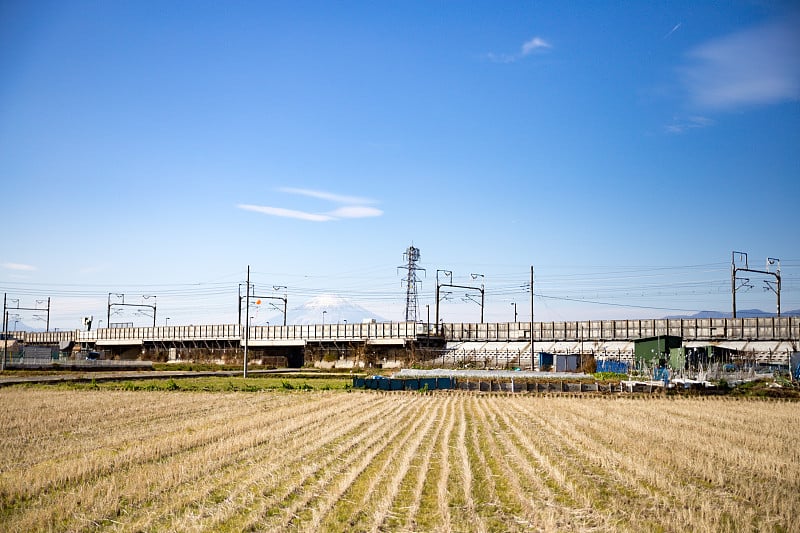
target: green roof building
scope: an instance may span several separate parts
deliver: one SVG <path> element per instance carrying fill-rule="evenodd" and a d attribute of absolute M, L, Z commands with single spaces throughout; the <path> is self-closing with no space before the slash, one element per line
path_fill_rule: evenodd
<path fill-rule="evenodd" d="M 677 336 L 665 335 L 650 337 L 634 340 L 634 354 L 637 367 L 640 367 L 645 364 L 650 367 L 665 367 L 669 362 L 671 350 L 682 346 L 682 338 Z"/>

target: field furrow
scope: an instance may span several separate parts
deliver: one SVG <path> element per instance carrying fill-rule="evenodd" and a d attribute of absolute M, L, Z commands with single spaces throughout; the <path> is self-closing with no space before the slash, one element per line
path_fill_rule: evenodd
<path fill-rule="evenodd" d="M 324 420 L 329 430 L 321 437 L 315 424 L 305 420 L 291 433 L 273 435 L 280 444 L 269 442 L 246 453 L 226 458 L 226 469 L 218 468 L 221 475 L 212 483 L 186 484 L 181 491 L 170 492 L 169 497 L 174 499 L 170 506 L 174 510 L 166 523 L 162 516 L 157 529 L 198 529 L 202 530 L 219 529 L 239 530 L 245 528 L 241 524 L 254 519 L 250 517 L 283 502 L 284 507 L 287 502 L 283 499 L 297 488 L 287 481 L 299 472 L 305 472 L 310 476 L 310 467 L 322 468 L 337 457 L 344 447 L 332 448 L 335 443 L 346 437 L 349 432 L 365 428 L 366 423 L 363 418 L 345 417 L 340 414 L 349 410 L 359 411 L 363 405 L 354 401 L 356 395 L 350 395 L 346 401 L 330 409 L 317 411 L 317 420 Z M 390 415 L 396 408 L 389 402 L 372 402 L 376 413 Z M 299 468 L 295 461 L 297 457 L 304 457 L 303 463 Z M 289 485 L 283 493 L 281 488 Z"/>
<path fill-rule="evenodd" d="M 226 523 L 225 527 L 232 530 L 273 529 L 285 528 L 292 524 L 297 526 L 310 517 L 313 504 L 325 494 L 328 487 L 349 463 L 348 459 L 376 442 L 381 429 L 387 430 L 392 421 L 403 416 L 404 403 L 385 399 L 385 409 L 370 411 L 368 416 L 364 413 L 344 419 L 348 422 L 337 427 L 333 423 L 327 432 L 329 436 L 319 436 L 317 440 L 307 442 L 305 448 L 287 456 L 291 461 L 300 456 L 304 458 L 302 464 L 281 466 L 282 474 L 279 479 L 259 489 L 255 500 L 246 510 L 245 521 L 240 528 L 236 521 Z M 373 415 L 379 420 L 377 427 Z"/>
<path fill-rule="evenodd" d="M 413 479 L 410 469 L 415 457 L 420 454 L 423 443 L 435 424 L 440 420 L 444 410 L 449 410 L 452 406 L 452 401 L 449 397 L 444 402 L 432 400 L 436 405 L 424 415 L 424 424 L 412 431 L 410 437 L 407 441 L 398 444 L 399 452 L 384 467 L 381 473 L 388 476 L 376 481 L 376 486 L 380 486 L 377 501 L 373 494 L 369 502 L 369 506 L 372 512 L 367 525 L 367 531 L 377 531 L 384 528 L 380 527 L 394 515 L 389 514 L 390 508 L 398 496 L 402 482 L 405 478 Z"/>
<path fill-rule="evenodd" d="M 439 520 L 439 525 L 443 530 L 447 531 L 451 529 L 452 520 L 449 503 L 450 499 L 449 495 L 451 466 L 450 463 L 450 443 L 455 421 L 451 415 L 452 409 L 452 405 L 447 415 L 445 428 L 441 435 L 437 451 L 439 458 L 439 469 L 434 492 L 436 505 L 435 507 L 436 514 Z M 431 505 L 431 512 L 434 508 Z"/>
<path fill-rule="evenodd" d="M 28 468 L 5 470 L 0 477 L 0 494 L 14 494 L 23 500 L 34 498 L 36 494 L 46 492 L 50 493 L 66 490 L 87 480 L 95 480 L 115 472 L 123 471 L 131 465 L 162 462 L 171 455 L 179 455 L 204 446 L 214 441 L 234 437 L 236 432 L 252 431 L 259 427 L 252 412 L 227 413 L 220 411 L 196 418 L 188 418 L 184 416 L 167 418 L 152 431 L 143 431 L 140 436 L 136 427 L 130 427 L 127 432 L 112 432 L 116 435 L 110 441 L 103 435 L 93 449 L 62 456 L 56 459 L 47 458 Z M 287 416 L 301 416 L 302 411 L 292 407 L 296 413 L 286 413 L 273 420 L 285 423 Z M 58 429 L 52 440 L 57 440 L 62 431 Z M 16 501 L 6 501 L 3 505 L 17 505 Z"/>
<path fill-rule="evenodd" d="M 561 469 L 573 482 L 574 489 L 580 500 L 591 505 L 596 518 L 601 515 L 605 521 L 603 527 L 612 527 L 618 530 L 638 531 L 651 528 L 646 519 L 650 512 L 657 512 L 663 506 L 662 495 L 655 492 L 652 486 L 645 487 L 635 478 L 622 479 L 619 475 L 626 465 L 617 455 L 613 448 L 604 446 L 602 440 L 592 441 L 587 439 L 583 431 L 583 425 L 590 421 L 592 417 L 571 417 L 570 406 L 580 407 L 580 399 L 565 399 L 559 407 L 557 416 L 549 416 L 539 419 L 541 434 L 546 436 L 543 440 L 559 459 Z M 522 417 L 527 414 L 526 407 L 515 402 L 508 406 Z M 629 510 L 633 502 L 639 507 L 649 511 L 644 514 L 633 514 Z"/>
<path fill-rule="evenodd" d="M 181 484 L 194 490 L 193 482 L 206 475 L 221 477 L 227 466 L 243 459 L 239 454 L 253 455 L 262 446 L 271 446 L 288 432 L 304 428 L 309 420 L 297 420 L 308 415 L 303 404 L 296 402 L 287 409 L 271 409 L 262 411 L 266 419 L 257 420 L 259 410 L 244 414 L 240 412 L 220 424 L 215 415 L 208 420 L 215 423 L 204 428 L 191 431 L 188 439 L 177 438 L 167 441 L 159 437 L 151 448 L 147 440 L 138 443 L 137 448 L 152 450 L 150 456 L 140 449 L 139 462 L 116 462 L 92 457 L 96 472 L 90 483 L 82 476 L 56 490 L 48 490 L 34 499 L 28 499 L 31 503 L 26 513 L 16 515 L 19 522 L 13 521 L 9 524 L 22 530 L 28 530 L 36 525 L 27 521 L 32 517 L 50 524 L 67 524 L 72 520 L 81 521 L 84 514 L 88 513 L 110 521 L 118 520 L 119 515 L 146 511 L 151 508 L 150 502 L 159 501 L 162 496 Z M 108 494 L 123 493 L 125 498 L 117 502 L 108 502 Z M 323 401 L 320 408 L 325 404 L 334 412 L 337 408 L 330 398 Z M 270 422 L 273 426 L 270 431 L 264 431 L 263 422 Z M 110 509 L 107 515 L 97 515 L 97 509 Z M 317 417 L 325 418 L 325 409 L 315 411 Z M 182 468 L 165 468 L 164 464 L 178 464 Z"/>
<path fill-rule="evenodd" d="M 417 454 L 412 459 L 412 463 L 409 467 L 410 473 L 404 480 L 392 505 L 392 509 L 387 513 L 387 520 L 381 525 L 381 529 L 390 531 L 399 530 L 411 531 L 418 530 L 417 515 L 423 503 L 423 492 L 435 455 L 434 449 L 444 430 L 445 417 L 441 408 L 437 413 L 435 428 L 426 434 Z"/>
<path fill-rule="evenodd" d="M 581 506 L 576 499 L 579 495 L 574 483 L 574 475 L 565 469 L 563 463 L 556 463 L 547 457 L 551 443 L 546 432 L 542 431 L 531 432 L 525 429 L 532 427 L 525 422 L 531 414 L 530 405 L 525 405 L 525 410 L 519 412 L 509 408 L 507 398 L 489 404 L 498 423 L 498 434 L 503 436 L 498 439 L 510 478 L 516 480 L 516 494 L 524 495 L 525 499 L 520 502 L 525 509 L 527 520 L 534 528 L 551 531 L 570 529 L 586 531 L 600 528 L 598 524 L 605 522 L 603 516 L 598 513 L 593 501 L 589 505 L 585 499 Z M 568 484 L 556 483 L 554 479 L 570 480 Z M 564 487 L 569 489 L 567 494 L 563 493 Z"/>
<path fill-rule="evenodd" d="M 800 436 L 796 430 L 797 403 L 706 398 L 549 396 L 509 394 L 310 391 L 212 392 L 79 390 L 13 387 L 0 390 L 0 472 L 0 530 L 12 532 L 45 531 L 600 531 L 791 531 L 795 526 L 795 511 L 800 505 Z"/>
<path fill-rule="evenodd" d="M 638 509 L 643 509 L 646 513 L 628 514 L 635 520 L 647 516 L 657 516 L 666 512 L 683 517 L 689 522 L 700 521 L 704 523 L 720 525 L 728 506 L 735 505 L 727 491 L 740 482 L 731 479 L 732 485 L 724 489 L 717 488 L 715 498 L 720 505 L 713 509 L 706 506 L 706 500 L 691 498 L 690 494 L 704 492 L 714 488 L 710 479 L 700 476 L 698 470 L 701 465 L 718 463 L 695 460 L 704 455 L 702 449 L 695 451 L 687 442 L 696 431 L 689 434 L 682 433 L 672 446 L 668 442 L 672 437 L 667 438 L 651 429 L 642 431 L 652 420 L 648 411 L 638 412 L 637 405 L 618 405 L 619 413 L 606 412 L 601 421 L 587 416 L 577 401 L 564 405 L 560 411 L 563 415 L 559 425 L 559 438 L 570 445 L 577 454 L 594 450 L 591 462 L 602 467 L 605 481 L 614 479 L 614 497 L 608 500 L 617 504 L 631 499 L 624 496 L 629 491 Z M 634 426 L 628 431 L 616 432 L 612 443 L 599 427 L 603 424 L 613 424 L 614 419 L 619 422 L 619 427 Z M 738 514 L 745 520 L 741 524 L 754 522 L 753 510 L 748 501 L 740 501 Z M 630 461 L 631 455 L 648 457 L 648 461 Z M 616 514 L 622 512 L 616 504 L 612 511 Z M 608 442 L 607 447 L 598 447 L 598 442 Z M 644 526 L 650 528 L 653 522 L 646 520 Z M 623 455 L 614 450 L 624 450 Z M 595 427 L 594 433 L 587 428 Z"/>
<path fill-rule="evenodd" d="M 450 464 L 446 461 L 449 452 L 448 445 L 455 422 L 451 415 L 454 408 L 453 404 L 450 404 L 444 414 L 430 449 L 430 459 L 427 470 L 421 483 L 421 492 L 419 498 L 419 505 L 415 507 L 413 518 L 414 530 L 427 531 L 452 531 L 452 527 L 447 497 L 447 488 L 449 480 Z"/>
<path fill-rule="evenodd" d="M 473 492 L 475 488 L 467 443 L 467 430 L 468 426 L 466 406 L 469 401 L 468 397 L 460 396 L 456 405 L 457 410 L 454 416 L 455 429 L 452 433 L 452 441 L 451 448 L 454 455 L 452 461 L 455 485 L 451 490 L 451 495 L 453 502 L 454 523 L 461 525 L 468 524 L 471 531 L 482 532 L 486 531 L 486 525 L 484 520 L 477 512 Z"/>
<path fill-rule="evenodd" d="M 737 461 L 726 461 L 725 457 L 746 455 L 750 452 L 748 447 L 726 441 L 723 434 L 699 425 L 682 431 L 655 431 L 651 425 L 660 418 L 651 414 L 645 404 L 633 404 L 608 415 L 607 420 L 624 430 L 619 433 L 620 445 L 624 445 L 631 454 L 648 454 L 647 471 L 642 471 L 642 463 L 628 463 L 640 468 L 640 479 L 646 479 L 650 486 L 671 495 L 671 510 L 686 520 L 720 525 L 731 522 L 728 517 L 734 508 L 742 526 L 759 522 L 772 516 L 789 517 L 789 510 L 783 503 L 794 498 L 800 488 L 797 479 L 787 478 L 786 482 L 775 484 L 775 480 L 782 476 L 787 464 L 785 454 L 775 453 L 767 455 L 752 454 L 750 464 L 745 468 Z M 692 498 L 691 493 L 713 493 L 717 505 L 709 507 L 706 499 Z M 786 442 L 797 441 L 788 429 L 780 438 L 781 444 L 772 443 L 778 449 Z M 777 497 L 763 502 L 759 494 L 766 485 Z M 687 405 L 687 411 L 698 406 Z M 761 447 L 764 443 L 753 446 Z"/>
<path fill-rule="evenodd" d="M 495 428 L 490 425 L 487 418 L 485 405 L 490 399 L 478 398 L 476 402 L 471 402 L 468 416 L 470 428 L 467 448 L 473 468 L 475 480 L 473 486 L 476 512 L 486 529 L 490 531 L 498 531 L 511 522 L 513 514 L 509 517 L 507 502 L 510 496 L 500 492 L 503 488 L 504 481 L 497 471 L 497 450 L 495 441 L 492 436 Z"/>
<path fill-rule="evenodd" d="M 383 490 L 383 486 L 393 476 L 395 457 L 403 457 L 405 448 L 418 441 L 421 428 L 430 423 L 425 403 L 416 401 L 409 411 L 410 416 L 403 418 L 386 438 L 382 440 L 379 446 L 375 446 L 368 462 L 357 468 L 358 475 L 347 474 L 346 478 L 351 479 L 341 497 L 330 509 L 323 523 L 326 529 L 337 530 L 353 529 L 358 530 L 368 530 L 372 512 Z"/>

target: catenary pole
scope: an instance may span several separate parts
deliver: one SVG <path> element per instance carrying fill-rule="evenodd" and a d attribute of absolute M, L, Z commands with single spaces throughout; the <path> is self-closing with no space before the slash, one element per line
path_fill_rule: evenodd
<path fill-rule="evenodd" d="M 248 264 L 247 268 L 246 309 L 245 325 L 244 344 L 243 378 L 248 378 L 247 368 L 248 362 L 249 327 L 249 311 L 250 289 L 250 267 Z"/>
<path fill-rule="evenodd" d="M 8 341 L 7 328 L 7 312 L 6 308 L 7 298 L 7 293 L 4 293 L 4 299 L 3 314 L 2 318 L 3 322 L 3 356 L 2 363 L 0 366 L 0 370 L 5 370 L 5 366 L 7 355 L 7 345 Z"/>
<path fill-rule="evenodd" d="M 534 339 L 534 267 L 532 264 L 530 271 L 530 281 L 531 297 L 530 301 L 531 319 L 530 336 L 531 334 L 531 370 L 535 369 L 534 368 L 534 356 L 535 358 Z"/>

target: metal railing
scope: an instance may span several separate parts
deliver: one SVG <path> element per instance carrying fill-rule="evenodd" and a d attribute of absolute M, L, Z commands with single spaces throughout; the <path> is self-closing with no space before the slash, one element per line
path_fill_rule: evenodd
<path fill-rule="evenodd" d="M 631 340 L 650 337 L 672 335 L 688 340 L 768 340 L 800 342 L 800 317 L 767 317 L 765 318 L 663 319 L 539 322 L 533 323 L 533 341 L 596 341 Z M 93 331 L 17 332 L 16 337 L 25 344 L 57 344 L 61 342 L 96 343 L 100 341 L 185 342 L 210 340 L 221 341 L 243 341 L 244 328 L 234 325 L 193 325 L 189 326 L 176 326 L 98 329 Z M 250 326 L 249 340 L 294 340 L 317 341 L 388 339 L 402 339 L 411 340 L 428 335 L 427 324 L 408 322 L 384 322 L 386 323 L 321 324 L 278 326 Z M 531 323 L 527 322 L 497 323 L 440 323 L 439 333 L 446 341 L 531 341 Z"/>

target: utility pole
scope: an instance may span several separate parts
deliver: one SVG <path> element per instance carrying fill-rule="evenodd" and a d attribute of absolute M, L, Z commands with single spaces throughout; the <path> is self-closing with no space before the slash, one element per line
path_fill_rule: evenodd
<path fill-rule="evenodd" d="M 156 305 L 156 300 L 157 296 L 153 295 L 145 295 L 141 296 L 146 300 L 153 297 L 154 303 L 152 307 L 153 313 L 153 328 L 157 327 L 156 326 L 156 314 L 157 310 Z M 149 307 L 151 306 L 147 306 L 145 307 Z"/>
<path fill-rule="evenodd" d="M 435 292 L 435 315 L 436 335 L 439 336 L 439 302 L 440 286 L 437 278 L 437 280 Z M 437 272 L 437 276 L 438 278 L 438 270 Z"/>
<path fill-rule="evenodd" d="M 484 317 L 485 295 L 485 288 L 483 280 L 479 290 L 481 295 L 481 303 L 480 301 L 481 312 L 480 323 L 483 324 L 484 322 Z M 485 281 L 485 275 L 476 273 L 470 273 L 471 277 L 474 281 L 479 277 Z"/>
<path fill-rule="evenodd" d="M 531 297 L 530 301 L 531 315 L 530 334 L 531 350 L 531 371 L 534 367 L 534 352 L 535 354 L 534 345 L 534 279 L 534 267 L 535 266 L 531 265 L 530 272 L 530 285 Z"/>
<path fill-rule="evenodd" d="M 51 298 L 49 296 L 46 301 L 47 305 L 46 312 L 47 310 L 46 321 L 46 331 L 49 332 L 50 316 L 50 302 Z M 36 309 L 38 309 L 38 305 L 45 302 L 44 300 L 36 300 Z M 41 319 L 41 317 L 37 317 L 35 318 Z"/>
<path fill-rule="evenodd" d="M 249 312 L 250 290 L 250 267 L 248 264 L 247 269 L 247 278 L 246 282 L 247 286 L 246 295 L 246 312 L 245 323 L 244 346 L 243 375 L 244 379 L 248 377 L 247 369 L 248 361 L 249 328 Z"/>
<path fill-rule="evenodd" d="M 107 327 L 111 328 L 110 316 L 112 307 L 116 306 L 121 307 L 125 307 L 146 308 L 152 310 L 153 325 L 152 327 L 156 328 L 156 318 L 157 306 L 155 300 L 158 297 L 154 295 L 142 295 L 142 298 L 146 300 L 151 298 L 155 299 L 153 305 L 145 304 L 135 304 L 125 303 L 125 293 L 108 293 L 107 308 Z M 111 297 L 113 295 L 121 299 L 121 303 L 111 303 Z M 147 313 L 141 312 L 146 316 Z"/>
<path fill-rule="evenodd" d="M 263 296 L 254 294 L 247 297 L 250 298 L 259 298 L 277 300 L 283 301 L 283 308 L 282 312 L 283 316 L 283 326 L 287 325 L 288 294 L 284 293 L 283 297 L 277 296 L 265 295 Z M 239 288 L 238 302 L 237 306 L 238 312 L 238 326 L 242 326 L 241 314 L 242 310 L 242 300 L 246 297 L 241 295 L 241 282 Z M 280 289 L 287 289 L 287 286 L 273 286 L 273 290 L 277 291 Z M 269 304 L 280 312 L 282 310 L 273 304 Z"/>
<path fill-rule="evenodd" d="M 6 309 L 7 297 L 7 293 L 4 293 L 3 319 L 3 356 L 2 363 L 0 366 L 0 370 L 4 371 L 7 357 L 7 344 L 8 340 L 7 329 L 7 313 Z"/>
<path fill-rule="evenodd" d="M 444 275 L 449 277 L 452 284 L 452 271 L 447 270 L 437 269 L 436 274 L 436 280 L 435 303 L 436 304 L 435 311 L 435 317 L 436 331 L 437 337 L 440 333 L 439 330 L 440 326 L 439 319 L 440 295 L 440 287 L 442 286 L 439 281 L 439 272 L 442 272 Z"/>
<path fill-rule="evenodd" d="M 107 300 L 107 320 L 106 324 L 109 329 L 111 326 L 110 317 L 112 304 L 111 303 L 111 296 L 114 295 L 122 299 L 122 304 L 124 304 L 124 294 L 118 293 L 113 293 L 109 292 Z"/>
<path fill-rule="evenodd" d="M 241 283 L 239 283 L 238 288 L 238 296 L 237 305 L 238 319 L 237 323 L 240 328 L 242 327 L 242 319 L 241 315 L 242 311 L 242 301 L 244 297 L 244 296 L 241 295 Z"/>
<path fill-rule="evenodd" d="M 448 284 L 443 283 L 438 285 L 442 287 L 461 288 L 474 291 L 479 291 L 481 296 L 480 302 L 473 299 L 469 293 L 465 293 L 463 301 L 471 301 L 478 304 L 481 309 L 480 323 L 483 324 L 484 322 L 485 287 L 482 283 L 480 287 L 475 287 L 466 285 Z M 473 274 L 473 276 L 483 276 L 479 274 Z M 438 297 L 437 299 L 437 310 L 438 308 Z"/>
<path fill-rule="evenodd" d="M 426 335 L 430 335 L 430 305 L 426 304 L 427 324 Z"/>
<path fill-rule="evenodd" d="M 777 297 L 777 316 L 780 317 L 781 315 L 781 284 L 780 263 L 780 259 L 774 258 L 767 258 L 766 263 L 766 272 L 770 273 L 770 266 L 777 263 L 776 273 L 772 274 L 776 277 L 776 287 L 772 287 L 768 281 L 765 281 L 766 286 L 775 293 Z"/>
<path fill-rule="evenodd" d="M 32 308 L 28 307 L 21 307 L 19 299 L 12 299 L 12 301 L 16 301 L 16 307 L 10 308 L 6 305 L 6 300 L 4 296 L 4 310 L 11 309 L 27 311 L 46 311 L 47 315 L 46 322 L 47 325 L 45 330 L 49 332 L 50 315 L 50 297 L 48 297 L 47 302 L 47 308 L 43 309 L 38 307 L 39 303 L 44 303 L 44 300 L 36 300 L 36 306 Z M 33 315 L 33 318 L 40 320 L 44 319 L 39 315 Z"/>
<path fill-rule="evenodd" d="M 284 304 L 283 315 L 283 326 L 287 326 L 287 318 L 288 296 L 288 288 L 285 286 L 273 285 L 273 290 L 277 292 L 281 289 L 284 289 L 284 295 L 282 298 L 278 297 L 270 297 L 273 299 L 282 299 Z"/>
<path fill-rule="evenodd" d="M 780 259 L 767 257 L 765 270 L 750 269 L 748 262 L 748 254 L 744 252 L 732 251 L 731 276 L 732 308 L 732 318 L 737 318 L 736 292 L 740 287 L 736 286 L 738 272 L 748 272 L 769 275 L 775 278 L 775 285 L 773 288 L 770 281 L 765 281 L 766 288 L 775 293 L 777 298 L 777 316 L 781 317 L 781 302 L 780 298 L 781 286 Z M 741 278 L 745 282 L 742 286 L 752 287 L 749 283 L 749 278 Z M 737 256 L 741 264 L 742 258 L 744 261 L 744 267 L 738 267 L 736 263 Z M 776 272 L 770 271 L 770 266 L 777 264 Z"/>
<path fill-rule="evenodd" d="M 253 294 L 249 298 L 254 298 L 258 300 L 256 302 L 258 305 L 261 301 L 257 299 L 271 299 L 283 301 L 283 308 L 282 312 L 283 316 L 283 325 L 286 326 L 286 319 L 287 305 L 288 299 L 286 296 L 282 297 L 266 295 L 265 296 Z M 280 312 L 282 310 L 274 304 L 270 303 L 271 306 Z M 241 307 L 241 301 L 240 303 L 240 309 Z"/>

